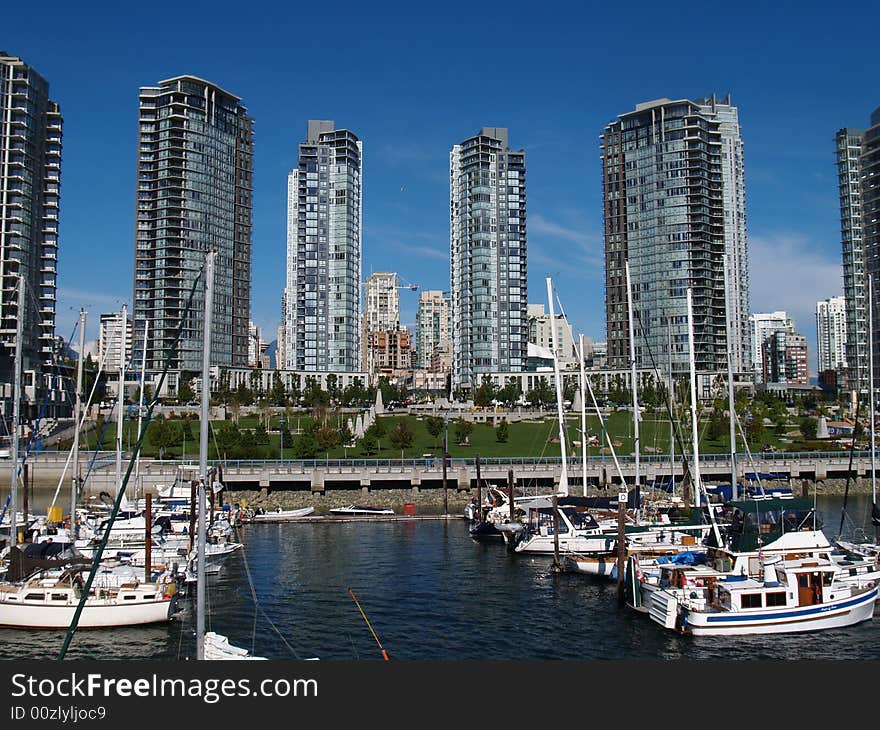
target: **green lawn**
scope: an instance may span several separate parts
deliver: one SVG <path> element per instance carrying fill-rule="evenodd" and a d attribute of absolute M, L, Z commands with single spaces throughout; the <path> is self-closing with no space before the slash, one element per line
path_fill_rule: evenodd
<path fill-rule="evenodd" d="M 457 443 L 454 420 L 448 423 L 449 452 L 454 457 L 473 457 L 478 454 L 482 457 L 559 457 L 557 418 L 550 412 L 543 421 L 509 423 L 507 443 L 498 443 L 494 426 L 475 423 L 466 445 Z M 439 456 L 442 452 L 443 432 L 437 439 L 428 433 L 424 419 L 409 415 L 381 417 L 386 432 L 379 440 L 379 452 L 368 458 L 416 458 L 429 453 Z M 640 426 L 641 454 L 664 454 L 669 452 L 669 423 L 663 413 L 644 413 Z M 619 455 L 631 455 L 634 448 L 632 418 L 628 410 L 614 411 L 606 417 L 606 427 L 612 436 L 615 453 Z M 250 458 L 277 459 L 282 456 L 278 416 L 270 421 L 269 444 L 256 447 Z M 198 454 L 199 422 L 195 420 L 189 420 L 190 437 L 185 442 L 166 449 L 165 458 L 179 458 L 185 451 L 187 458 L 196 458 Z M 389 434 L 401 420 L 407 421 L 414 434 L 413 444 L 402 452 L 392 447 Z M 807 450 L 817 445 L 797 442 L 781 443 L 770 428 L 766 430 L 762 444 L 749 444 L 750 449 L 757 452 L 765 445 L 792 450 Z M 580 442 L 580 416 L 568 416 L 566 440 L 569 454 L 578 457 L 582 451 L 571 442 Z M 725 453 L 729 451 L 729 439 L 726 434 L 716 441 L 709 441 L 702 426 L 700 448 L 702 453 Z M 319 453 L 316 458 L 356 458 L 364 456 L 360 447 L 339 446 Z M 128 451 L 134 446 L 137 436 L 137 420 L 124 422 L 123 447 Z M 312 421 L 312 417 L 306 414 L 291 415 L 288 426 L 293 438 Z M 209 446 L 209 459 L 224 457 L 218 451 L 214 434 L 225 422 L 212 421 Z M 115 423 L 111 423 L 103 434 L 102 449 L 113 450 L 116 444 Z M 255 415 L 239 418 L 239 430 L 253 429 L 261 420 Z M 325 422 L 335 429 L 340 427 L 348 420 L 348 416 L 330 414 Z M 82 440 L 82 450 L 95 449 L 98 433 L 94 431 Z M 591 414 L 588 418 L 588 433 L 600 435 L 599 418 Z M 141 453 L 145 456 L 158 456 L 158 449 L 150 442 L 149 432 Z M 294 459 L 293 443 L 284 442 L 283 459 Z M 679 433 L 687 451 L 691 451 L 691 439 L 688 431 Z M 587 453 L 592 456 L 600 455 L 599 449 L 592 446 Z M 737 450 L 742 451 L 744 447 L 738 438 Z M 819 447 L 828 448 L 827 442 L 819 442 Z M 180 427 L 180 419 L 169 419 Z"/>

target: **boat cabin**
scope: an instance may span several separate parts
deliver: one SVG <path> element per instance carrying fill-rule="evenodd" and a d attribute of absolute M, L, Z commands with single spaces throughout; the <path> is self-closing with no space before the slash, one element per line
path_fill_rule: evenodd
<path fill-rule="evenodd" d="M 813 560 L 796 560 L 765 564 L 762 578 L 751 578 L 743 576 L 729 576 L 715 585 L 716 591 L 708 596 L 709 605 L 723 611 L 734 612 L 771 608 L 811 606 L 850 596 L 851 587 L 834 581 L 834 577 L 838 570 L 837 566 L 827 561 Z"/>
<path fill-rule="evenodd" d="M 595 531 L 600 532 L 601 528 L 592 515 L 588 512 L 578 510 L 574 507 L 567 506 L 558 508 L 558 534 L 567 534 L 571 532 Z M 552 507 L 541 507 L 529 509 L 527 523 L 530 530 L 538 535 L 552 535 L 554 530 L 554 511 Z"/>
<path fill-rule="evenodd" d="M 725 503 L 721 511 L 720 520 L 725 542 L 724 547 L 732 551 L 744 552 L 759 550 L 788 533 L 803 531 L 814 531 L 820 529 L 821 524 L 817 521 L 813 502 L 805 499 L 773 497 L 765 499 L 753 499 Z M 710 535 L 709 544 L 714 544 L 714 535 Z"/>

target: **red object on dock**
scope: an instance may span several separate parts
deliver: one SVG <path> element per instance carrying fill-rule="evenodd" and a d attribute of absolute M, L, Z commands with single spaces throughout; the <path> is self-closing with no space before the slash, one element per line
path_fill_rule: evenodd
<path fill-rule="evenodd" d="M 416 514 L 416 503 L 404 503 L 403 508 L 403 514 L 408 516 L 412 516 Z"/>

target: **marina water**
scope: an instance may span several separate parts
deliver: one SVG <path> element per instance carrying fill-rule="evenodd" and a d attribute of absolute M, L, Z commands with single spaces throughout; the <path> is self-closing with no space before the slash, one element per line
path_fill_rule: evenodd
<path fill-rule="evenodd" d="M 208 577 L 206 628 L 228 636 L 232 643 L 269 659 L 382 660 L 381 651 L 350 594 L 351 588 L 379 640 L 392 659 L 435 660 L 765 659 L 880 659 L 880 618 L 853 627 L 813 634 L 715 638 L 674 635 L 617 602 L 616 585 L 576 575 L 550 573 L 552 557 L 511 554 L 499 543 L 474 543 L 464 519 L 389 522 L 313 523 L 248 525 L 238 531 L 246 547 L 232 556 L 220 574 Z M 194 590 L 190 591 L 181 616 L 172 623 L 146 627 L 76 632 L 67 658 L 184 660 L 195 658 Z M 64 632 L 0 629 L 0 659 L 56 659 L 63 641 Z M 866 526 L 872 498 L 862 494 L 848 497 L 844 534 Z M 827 535 L 837 535 L 841 517 L 842 496 L 820 496 L 816 504 Z"/>

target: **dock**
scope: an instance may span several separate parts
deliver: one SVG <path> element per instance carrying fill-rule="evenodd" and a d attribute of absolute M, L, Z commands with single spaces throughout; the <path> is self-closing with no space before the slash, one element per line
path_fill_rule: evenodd
<path fill-rule="evenodd" d="M 435 515 L 385 515 L 365 516 L 329 515 L 311 515 L 300 517 L 280 518 L 275 520 L 271 519 L 262 519 L 258 521 L 242 520 L 244 525 L 267 524 L 296 523 L 311 524 L 365 522 L 412 522 L 436 520 L 461 520 L 465 519 L 463 515 L 445 514 L 437 514 Z"/>

